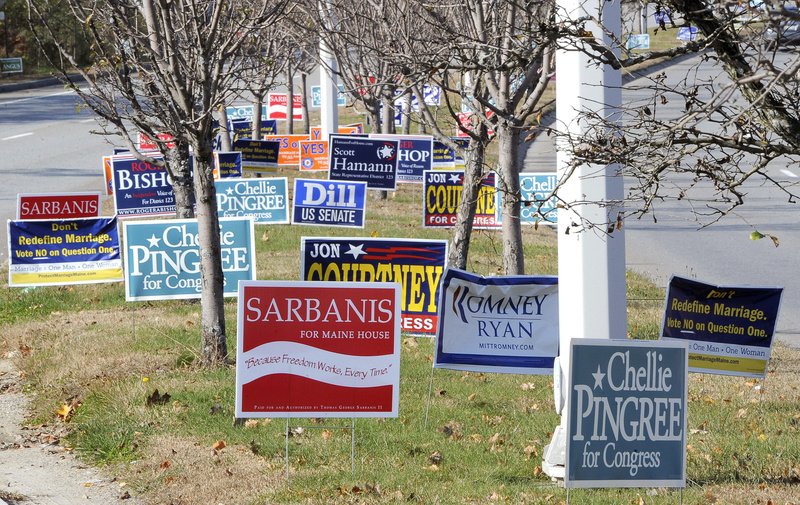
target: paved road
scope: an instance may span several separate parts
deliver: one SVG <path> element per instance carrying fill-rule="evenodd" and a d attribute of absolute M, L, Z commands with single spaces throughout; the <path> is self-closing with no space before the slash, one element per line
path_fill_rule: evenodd
<path fill-rule="evenodd" d="M 800 277 L 796 274 L 800 261 L 800 222 L 797 205 L 788 204 L 786 198 L 773 189 L 749 183 L 745 205 L 713 226 L 701 229 L 691 218 L 687 200 L 662 203 L 656 209 L 657 224 L 651 216 L 625 222 L 626 238 L 626 263 L 630 269 L 647 275 L 661 287 L 665 287 L 673 274 L 689 277 L 712 284 L 738 286 L 780 286 L 785 288 L 777 327 L 777 339 L 800 350 Z M 555 148 L 553 139 L 540 134 L 525 152 L 525 171 L 555 172 Z M 800 179 L 800 169 L 788 168 L 777 162 L 771 170 L 781 179 L 797 183 Z M 669 79 L 675 81 L 684 77 L 694 62 L 689 58 L 668 67 Z M 643 81 L 628 79 L 623 92 L 623 102 L 635 100 L 643 96 L 632 90 Z M 780 245 L 777 249 L 769 239 L 753 241 L 749 238 L 753 229 L 779 237 Z M 707 79 L 720 70 L 716 67 L 708 67 L 696 77 Z M 676 100 L 669 105 L 682 109 L 684 102 Z M 649 74 L 664 71 L 661 67 L 648 70 Z"/>
<path fill-rule="evenodd" d="M 114 148 L 102 136 L 90 135 L 90 131 L 97 128 L 96 120 L 85 110 L 79 111 L 75 95 L 59 86 L 50 86 L 42 88 L 0 93 L 0 215 L 1 230 L 0 235 L 0 264 L 8 259 L 7 232 L 6 220 L 15 218 L 17 198 L 18 193 L 98 191 L 103 191 L 104 183 L 101 156 L 110 154 Z"/>

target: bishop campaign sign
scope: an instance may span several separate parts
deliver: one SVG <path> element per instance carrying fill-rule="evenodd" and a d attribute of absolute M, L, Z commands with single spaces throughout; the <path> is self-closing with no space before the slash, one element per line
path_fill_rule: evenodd
<path fill-rule="evenodd" d="M 688 353 L 686 344 L 681 342 L 579 339 L 572 339 L 569 379 L 565 481 L 566 487 L 686 487 L 686 470 Z"/>
<path fill-rule="evenodd" d="M 125 252 L 124 260 L 126 301 L 200 298 L 201 288 L 200 257 L 197 220 L 192 219 L 158 221 L 124 222 Z M 249 218 L 220 218 L 220 233 L 221 259 L 224 276 L 224 296 L 238 296 L 238 281 L 255 279 L 256 271 L 253 235 L 253 221 Z"/>
<path fill-rule="evenodd" d="M 397 417 L 399 404 L 400 346 L 400 286 L 395 283 L 350 283 L 271 281 L 254 281 L 239 283 L 236 383 L 236 417 Z"/>
<path fill-rule="evenodd" d="M 558 285 L 556 276 L 504 276 L 484 277 L 454 268 L 447 268 L 442 281 L 436 348 L 435 367 L 440 368 L 496 373 L 537 374 L 552 374 L 554 361 L 559 352 L 558 315 Z"/>

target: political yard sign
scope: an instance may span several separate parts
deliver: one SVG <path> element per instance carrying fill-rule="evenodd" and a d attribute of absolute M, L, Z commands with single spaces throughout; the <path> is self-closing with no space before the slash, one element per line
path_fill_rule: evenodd
<path fill-rule="evenodd" d="M 198 227 L 196 219 L 124 222 L 125 252 L 124 256 L 126 301 L 200 298 L 201 289 L 200 256 L 198 241 Z M 238 296 L 237 285 L 239 281 L 255 279 L 256 273 L 252 218 L 220 218 L 220 233 L 221 259 L 224 276 L 224 296 Z"/>
<path fill-rule="evenodd" d="M 722 287 L 674 275 L 670 280 L 666 296 L 661 338 L 665 340 L 682 340 L 689 344 L 689 371 L 693 372 L 750 377 L 765 377 L 773 340 L 783 289 L 779 287 Z"/>
<path fill-rule="evenodd" d="M 604 487 L 685 487 L 686 471 L 688 352 L 686 343 L 682 342 L 582 339 L 571 340 L 571 357 L 569 375 L 565 484 L 567 488 Z"/>
<path fill-rule="evenodd" d="M 319 171 L 328 169 L 328 142 L 317 140 L 300 140 L 299 146 L 300 171 Z"/>
<path fill-rule="evenodd" d="M 255 223 L 262 224 L 289 224 L 288 201 L 288 185 L 287 178 L 266 178 L 262 179 L 252 178 L 240 179 L 215 180 L 218 214 L 220 218 L 227 217 L 252 217 Z"/>
<path fill-rule="evenodd" d="M 74 219 L 100 217 L 100 192 L 89 192 L 85 193 L 61 193 L 39 194 L 18 194 L 17 220 L 54 219 Z"/>
<path fill-rule="evenodd" d="M 326 181 L 295 178 L 293 201 L 292 224 L 364 228 L 367 185 L 362 182 Z"/>
<path fill-rule="evenodd" d="M 9 287 L 83 284 L 122 281 L 122 263 L 116 218 L 90 218 L 89 219 L 59 220 L 8 221 L 9 257 Z"/>
<path fill-rule="evenodd" d="M 400 346 L 400 286 L 396 283 L 345 283 L 282 281 L 253 281 L 239 283 L 235 417 L 397 417 L 399 404 Z"/>
<path fill-rule="evenodd" d="M 379 140 L 396 140 L 398 143 L 398 155 L 397 182 L 414 183 L 423 183 L 423 173 L 432 168 L 432 159 L 433 137 L 425 135 L 388 135 L 370 134 L 369 138 Z"/>
<path fill-rule="evenodd" d="M 423 227 L 444 227 L 449 228 L 455 226 L 463 186 L 464 172 L 453 170 L 436 170 L 425 172 L 423 189 L 424 199 Z M 495 175 L 493 172 L 483 177 L 477 199 L 477 205 L 472 228 L 479 229 L 490 229 L 499 227 L 497 219 Z"/>
<path fill-rule="evenodd" d="M 558 318 L 558 285 L 556 276 L 506 276 L 484 277 L 453 268 L 447 268 L 442 280 L 434 367 L 458 370 L 498 373 L 533 374 L 552 374 L 554 361 L 559 351 Z"/>
<path fill-rule="evenodd" d="M 395 140 L 378 140 L 359 137 L 348 137 L 331 135 L 329 143 L 329 179 L 334 180 L 366 182 L 369 189 L 378 190 L 395 190 L 398 161 L 398 153 L 399 143 Z"/>
<path fill-rule="evenodd" d="M 244 139 L 238 139 L 233 142 L 233 150 L 238 151 L 242 153 L 242 171 L 245 173 L 277 173 L 280 143 L 276 141 L 267 141 Z"/>
<path fill-rule="evenodd" d="M 165 168 L 155 166 L 126 155 L 120 155 L 111 157 L 114 188 L 115 211 L 118 217 L 167 215 L 176 213 L 175 199 L 171 181 Z"/>
<path fill-rule="evenodd" d="M 242 176 L 242 156 L 240 152 L 224 152 L 214 151 L 214 161 L 215 165 L 214 174 L 214 179 L 222 179 Z"/>
<path fill-rule="evenodd" d="M 301 261 L 302 279 L 306 281 L 369 282 L 397 282 L 401 284 L 401 325 L 403 330 L 426 336 L 434 336 L 437 325 L 437 305 L 440 280 L 446 266 L 447 240 L 430 240 L 387 238 L 316 238 L 302 237 L 301 242 Z"/>

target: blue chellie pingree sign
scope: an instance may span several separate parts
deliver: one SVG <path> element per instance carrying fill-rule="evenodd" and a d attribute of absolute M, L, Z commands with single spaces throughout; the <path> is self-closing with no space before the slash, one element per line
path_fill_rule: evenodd
<path fill-rule="evenodd" d="M 215 181 L 218 213 L 220 218 L 235 217 L 252 217 L 255 223 L 264 224 L 289 224 L 287 187 L 288 185 L 287 178 L 277 178 L 261 179 L 249 178 L 247 179 L 239 179 L 219 180 Z"/>
<path fill-rule="evenodd" d="M 369 189 L 380 190 L 396 190 L 399 142 L 395 140 L 375 140 L 362 137 L 340 136 L 331 135 L 329 143 L 329 179 L 333 180 L 366 182 Z"/>
<path fill-rule="evenodd" d="M 565 482 L 567 487 L 686 487 L 686 465 L 688 350 L 686 344 L 681 342 L 573 339 L 571 343 L 568 402 L 566 471 Z"/>
<path fill-rule="evenodd" d="M 127 301 L 200 298 L 201 288 L 200 256 L 197 220 L 192 219 L 156 221 L 123 222 L 123 230 L 125 241 L 124 258 L 126 297 Z M 224 296 L 238 296 L 238 281 L 243 280 L 254 280 L 256 276 L 255 253 L 253 237 L 253 222 L 251 218 L 220 218 L 220 234 L 221 258 L 224 275 Z"/>
<path fill-rule="evenodd" d="M 303 179 L 295 179 L 292 219 L 293 224 L 316 225 L 363 228 L 366 200 L 367 183 L 363 182 L 327 181 Z"/>

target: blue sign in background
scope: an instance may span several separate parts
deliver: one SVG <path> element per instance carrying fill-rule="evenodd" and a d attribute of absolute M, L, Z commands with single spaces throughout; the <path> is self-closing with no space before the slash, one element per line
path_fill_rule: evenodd
<path fill-rule="evenodd" d="M 384 139 L 391 139 L 399 141 L 397 176 L 397 182 L 418 183 L 423 183 L 423 172 L 432 168 L 433 137 L 428 136 L 423 137 L 395 135 L 390 136 L 384 135 L 371 135 L 369 137 L 377 140 Z"/>
<path fill-rule="evenodd" d="M 237 136 L 234 138 L 243 139 L 261 140 L 264 138 L 252 139 L 252 135 L 253 123 L 252 119 L 230 120 L 230 128 L 231 134 Z M 277 120 L 262 120 L 260 133 L 262 138 L 265 135 L 275 135 L 277 132 Z"/>
<path fill-rule="evenodd" d="M 292 224 L 318 225 L 363 228 L 364 224 L 367 186 L 365 182 L 327 181 L 304 179 L 295 179 L 292 219 Z"/>
<path fill-rule="evenodd" d="M 125 250 L 124 260 L 126 297 L 127 301 L 200 298 L 201 286 L 200 255 L 198 243 L 198 227 L 196 219 L 137 222 L 124 222 Z M 224 297 L 238 296 L 238 281 L 243 280 L 254 280 L 256 276 L 255 251 L 253 237 L 253 222 L 251 218 L 220 218 L 220 239 L 222 266 L 224 274 Z"/>
<path fill-rule="evenodd" d="M 686 467 L 688 352 L 685 342 L 573 339 L 571 343 L 571 356 L 569 378 L 566 474 L 565 483 L 567 487 L 685 487 Z"/>
<path fill-rule="evenodd" d="M 395 190 L 398 162 L 398 142 L 389 140 L 376 140 L 360 137 L 331 135 L 329 142 L 329 179 L 334 180 L 366 182 L 369 189 L 380 190 Z"/>
<path fill-rule="evenodd" d="M 176 204 L 171 181 L 165 168 L 157 167 L 130 157 L 115 157 L 111 160 L 114 183 L 114 194 L 116 213 L 119 217 L 135 216 L 168 215 L 176 212 Z"/>
<path fill-rule="evenodd" d="M 249 178 L 234 180 L 221 180 L 215 181 L 218 214 L 220 218 L 227 217 L 252 217 L 255 222 L 261 224 L 289 224 L 288 203 L 288 187 L 287 178 Z"/>
<path fill-rule="evenodd" d="M 777 320 L 783 288 L 771 287 L 721 287 L 678 276 L 672 276 L 668 287 L 662 332 L 662 338 L 685 339 L 762 347 L 771 347 L 773 334 Z"/>
<path fill-rule="evenodd" d="M 402 286 L 401 308 L 403 315 L 401 329 L 431 336 L 435 334 L 436 329 L 439 282 L 446 266 L 447 256 L 447 240 L 424 240 L 416 239 L 355 237 L 351 238 L 303 237 L 301 241 L 301 267 L 303 280 L 371 282 L 399 282 Z"/>

